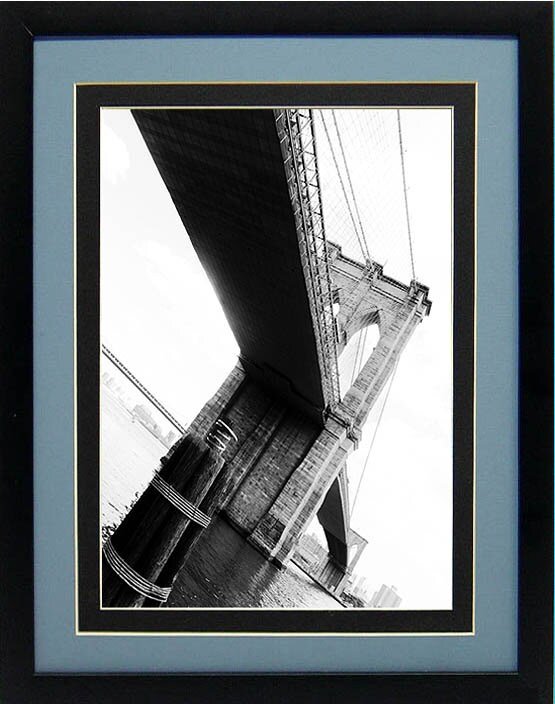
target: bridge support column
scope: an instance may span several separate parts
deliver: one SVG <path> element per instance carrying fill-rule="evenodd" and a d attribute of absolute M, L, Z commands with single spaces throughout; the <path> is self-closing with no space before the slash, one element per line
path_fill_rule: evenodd
<path fill-rule="evenodd" d="M 348 578 L 349 574 L 343 566 L 337 564 L 333 557 L 329 555 L 327 559 L 322 566 L 318 574 L 313 577 L 317 583 L 324 587 L 326 590 L 339 597 L 343 590 L 344 585 Z"/>
<path fill-rule="evenodd" d="M 218 417 L 234 396 L 244 378 L 244 371 L 238 364 L 217 392 L 204 407 L 186 433 L 174 446 L 162 463 L 158 473 L 104 546 L 102 561 L 102 604 L 106 607 L 141 607 L 145 601 L 161 603 L 167 595 L 180 565 L 176 559 L 183 549 L 182 539 L 187 536 L 187 541 L 199 533 L 214 507 L 214 491 L 210 492 L 224 465 L 224 453 L 233 436 L 223 425 L 218 423 Z"/>
<path fill-rule="evenodd" d="M 209 488 L 199 507 L 202 512 L 211 516 L 220 510 L 229 500 L 252 464 L 253 458 L 268 441 L 283 416 L 284 410 L 281 404 L 272 404 L 256 428 L 230 461 L 226 463 Z M 197 524 L 191 523 L 178 542 L 161 573 L 159 579 L 160 584 L 173 584 L 178 573 L 184 565 L 194 546 L 200 537 L 203 529 Z M 147 599 L 145 606 L 157 606 L 156 602 Z"/>
<path fill-rule="evenodd" d="M 349 531 L 348 548 L 356 547 L 357 549 L 355 555 L 349 559 L 349 562 L 341 580 L 335 587 L 335 592 L 339 597 L 343 592 L 347 584 L 349 578 L 352 574 L 366 546 L 368 541 L 350 528 Z"/>
<path fill-rule="evenodd" d="M 319 509 L 329 489 L 343 466 L 348 455 L 354 447 L 352 438 L 347 437 L 347 429 L 334 419 L 329 419 L 304 459 L 290 477 L 268 511 L 248 539 L 260 551 L 279 565 L 285 564 L 289 559 L 303 530 Z"/>

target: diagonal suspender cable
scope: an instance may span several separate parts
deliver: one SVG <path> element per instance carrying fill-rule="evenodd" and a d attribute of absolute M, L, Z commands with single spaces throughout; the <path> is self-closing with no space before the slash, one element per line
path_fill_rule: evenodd
<path fill-rule="evenodd" d="M 339 179 L 341 187 L 356 236 L 364 258 L 367 260 L 371 260 L 371 258 L 366 243 L 358 229 L 347 194 L 347 193 L 339 167 L 333 146 L 324 117 L 323 111 L 320 111 L 321 120 L 332 157 Z"/>
<path fill-rule="evenodd" d="M 369 458 L 377 435 L 378 430 L 391 389 L 397 368 L 399 362 L 396 362 L 390 378 L 390 382 L 380 412 L 374 431 L 365 461 L 351 508 L 351 515 L 353 513 L 367 467 Z"/>
<path fill-rule="evenodd" d="M 397 119 L 399 139 L 403 187 L 404 194 L 405 212 L 409 243 L 409 247 L 413 280 L 416 280 L 413 249 L 409 213 L 406 180 L 402 134 L 400 114 L 400 110 L 397 108 Z"/>
<path fill-rule="evenodd" d="M 353 185 L 351 180 L 349 168 L 347 162 L 339 129 L 335 113 L 335 111 L 332 111 L 332 116 L 344 165 L 353 203 L 360 229 L 362 238 L 369 258 L 369 250 L 358 206 L 354 191 Z"/>

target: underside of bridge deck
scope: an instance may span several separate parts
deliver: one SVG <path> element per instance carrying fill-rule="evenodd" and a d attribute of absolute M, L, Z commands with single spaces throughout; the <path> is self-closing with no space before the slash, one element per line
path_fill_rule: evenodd
<path fill-rule="evenodd" d="M 242 362 L 249 375 L 321 424 L 324 402 L 316 345 L 296 230 L 273 110 L 134 110 L 133 115 L 180 216 L 197 254 L 215 290 L 240 349 Z"/>

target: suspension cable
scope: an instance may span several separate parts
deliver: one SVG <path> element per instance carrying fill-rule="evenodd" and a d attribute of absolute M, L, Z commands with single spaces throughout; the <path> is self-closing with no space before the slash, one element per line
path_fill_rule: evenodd
<path fill-rule="evenodd" d="M 389 386 L 386 393 L 374 431 L 367 454 L 355 494 L 352 506 L 351 507 L 351 516 L 352 516 L 359 494 L 367 467 L 369 458 L 377 435 L 378 430 L 387 402 L 391 390 L 398 365 L 398 361 L 396 361 L 390 379 Z"/>
<path fill-rule="evenodd" d="M 332 111 L 332 116 L 344 165 L 349 185 L 354 207 L 357 217 L 361 233 L 369 259 L 369 250 L 367 240 L 362 223 L 362 221 L 354 191 L 353 185 L 351 180 L 350 173 L 345 154 L 342 139 L 339 130 L 336 118 L 335 111 Z"/>
<path fill-rule="evenodd" d="M 336 157 L 335 153 L 322 110 L 320 110 L 320 114 L 324 130 L 333 160 L 339 179 L 341 187 L 356 236 L 364 258 L 368 260 L 371 260 L 369 252 L 364 239 L 361 239 L 351 207 L 338 163 Z"/>
<path fill-rule="evenodd" d="M 413 249 L 409 215 L 408 200 L 405 169 L 403 144 L 400 114 L 400 110 L 396 109 L 399 139 L 403 187 L 404 194 L 405 210 L 407 228 L 409 243 L 409 247 L 413 280 L 416 280 L 415 270 Z"/>

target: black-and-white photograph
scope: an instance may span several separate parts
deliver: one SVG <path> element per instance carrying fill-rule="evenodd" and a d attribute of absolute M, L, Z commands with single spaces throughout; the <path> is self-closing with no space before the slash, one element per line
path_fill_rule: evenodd
<path fill-rule="evenodd" d="M 451 107 L 392 106 L 357 108 L 102 108 L 100 112 L 100 457 L 101 608 L 380 610 L 449 610 L 453 608 L 453 116 Z"/>

